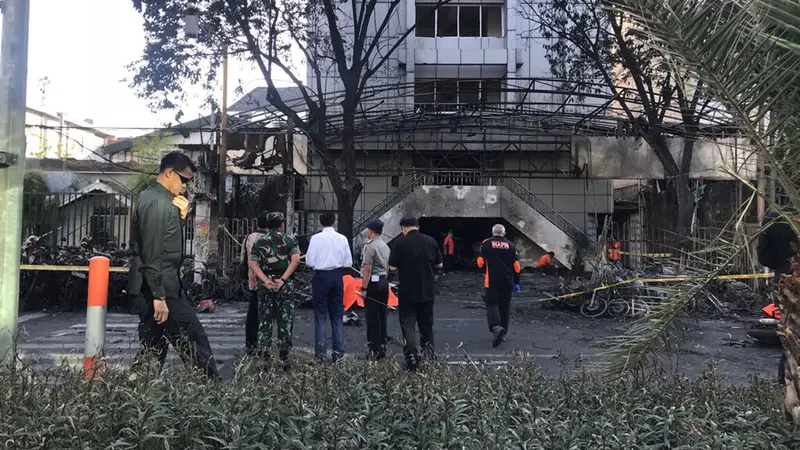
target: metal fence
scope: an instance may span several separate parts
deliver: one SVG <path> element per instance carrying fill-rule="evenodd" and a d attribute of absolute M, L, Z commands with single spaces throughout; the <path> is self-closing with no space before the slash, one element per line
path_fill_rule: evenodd
<path fill-rule="evenodd" d="M 23 193 L 23 221 L 21 241 L 34 234 L 40 238 L 40 242 L 53 247 L 79 247 L 83 238 L 91 238 L 93 246 L 104 247 L 112 244 L 119 248 L 129 248 L 131 241 L 132 214 L 135 203 L 134 194 L 127 193 L 123 194 L 99 192 L 84 193 L 64 192 L 60 193 Z M 193 256 L 194 213 L 191 212 L 185 225 L 183 247 L 186 256 Z"/>
<path fill-rule="evenodd" d="M 47 194 L 25 193 L 23 197 L 23 219 L 22 238 L 32 235 L 38 236 L 43 242 L 53 246 L 79 246 L 83 238 L 91 238 L 94 246 L 105 246 L 112 242 L 118 246 L 130 244 L 130 228 L 133 199 L 131 194 L 94 193 L 51 193 Z"/>
<path fill-rule="evenodd" d="M 239 262 L 241 253 L 241 246 L 244 244 L 246 237 L 257 229 L 257 223 L 256 219 L 225 218 L 220 220 L 220 228 L 219 237 L 223 254 L 222 261 L 223 267 L 228 267 Z M 312 234 L 319 230 L 319 215 L 327 211 L 315 211 L 295 211 L 294 216 L 294 224 L 290 234 L 296 236 L 301 247 L 301 249 L 305 249 L 304 245 Z"/>
<path fill-rule="evenodd" d="M 683 250 L 678 248 L 681 240 L 672 232 L 659 229 L 650 229 L 646 228 L 637 233 L 622 234 L 629 239 L 622 241 L 623 250 L 627 253 L 626 265 L 635 268 L 642 267 L 651 261 L 664 261 L 668 260 L 677 261 L 682 259 L 686 266 L 699 271 L 711 271 L 720 266 L 728 266 L 724 273 L 752 273 L 760 269 L 755 254 L 755 242 L 748 248 L 742 248 L 734 245 L 734 238 L 732 233 L 714 227 L 700 228 L 692 238 L 689 244 L 690 248 Z M 740 248 L 739 252 L 731 259 L 735 247 Z"/>

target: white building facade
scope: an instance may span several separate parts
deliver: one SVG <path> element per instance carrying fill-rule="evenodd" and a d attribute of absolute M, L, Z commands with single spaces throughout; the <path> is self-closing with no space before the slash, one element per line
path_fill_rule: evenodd
<path fill-rule="evenodd" d="M 26 158 L 90 159 L 100 160 L 99 151 L 113 136 L 93 127 L 90 121 L 77 122 L 72 120 L 63 113 L 51 113 L 27 106 L 26 111 Z"/>
<path fill-rule="evenodd" d="M 465 218 L 486 220 L 469 226 L 487 227 L 480 235 L 489 235 L 492 221 L 503 221 L 512 228 L 526 264 L 531 265 L 544 252 L 554 250 L 560 263 L 571 267 L 579 247 L 596 238 L 597 215 L 613 211 L 613 189 L 611 180 L 591 180 L 578 170 L 573 135 L 543 131 L 534 123 L 533 114 L 553 113 L 565 99 L 559 82 L 551 80 L 542 40 L 537 37 L 534 25 L 518 16 L 516 0 L 453 1 L 440 7 L 434 0 L 403 0 L 398 6 L 372 60 L 374 65 L 409 29 L 414 28 L 368 83 L 360 110 L 369 111 L 355 121 L 362 130 L 358 140 L 357 163 L 364 189 L 356 205 L 357 226 L 368 219 L 379 217 L 387 221 L 387 236 L 392 234 L 400 215 L 414 215 L 429 219 L 427 226 L 441 233 L 465 223 Z M 303 206 L 309 211 L 336 210 L 336 198 L 320 165 L 311 152 Z M 317 79 L 314 64 L 308 66 L 306 86 L 316 91 L 320 86 L 331 108 L 335 108 L 344 88 L 335 67 L 320 62 L 322 80 Z M 383 21 L 392 2 L 378 1 L 371 33 Z M 340 12 L 340 30 L 350 30 L 351 5 L 346 4 Z M 469 253 L 478 233 L 462 244 L 464 255 Z M 316 29 L 323 34 L 328 25 L 317 23 Z M 467 230 L 456 230 L 456 234 L 469 234 Z M 353 36 L 345 38 L 352 45 Z M 531 117 L 515 119 L 515 115 Z"/>

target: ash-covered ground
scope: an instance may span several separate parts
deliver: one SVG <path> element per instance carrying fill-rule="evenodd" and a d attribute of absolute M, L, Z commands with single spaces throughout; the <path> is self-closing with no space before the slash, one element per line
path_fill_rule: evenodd
<path fill-rule="evenodd" d="M 522 274 L 521 294 L 513 298 L 511 323 L 507 341 L 497 348 L 492 346 L 483 308 L 483 282 L 481 273 L 459 272 L 439 278 L 435 312 L 435 344 L 438 356 L 452 364 L 483 363 L 501 367 L 523 356 L 534 359 L 546 374 L 553 376 L 574 372 L 577 367 L 593 367 L 603 361 L 601 343 L 606 338 L 623 334 L 631 324 L 631 320 L 606 318 L 588 319 L 575 312 L 544 309 L 539 301 L 557 292 L 563 281 L 557 277 L 538 274 Z M 746 337 L 747 320 L 758 316 L 757 310 L 750 316 L 740 318 L 716 318 L 693 316 L 683 320 L 678 336 L 678 351 L 663 361 L 664 369 L 694 377 L 713 362 L 737 384 L 754 375 L 776 376 L 779 349 L 758 346 Z M 48 364 L 64 358 L 75 364 L 80 364 L 83 349 L 85 316 L 80 313 L 34 314 L 21 318 L 20 348 L 24 356 Z M 244 303 L 219 305 L 216 313 L 200 315 L 223 373 L 230 374 L 233 363 L 242 353 L 244 342 L 244 319 L 246 308 Z M 136 351 L 136 315 L 108 314 L 106 341 L 109 356 L 120 361 L 128 361 Z M 313 312 L 308 309 L 297 309 L 294 331 L 295 358 L 307 357 L 313 353 Z M 353 356 L 363 355 L 366 343 L 366 328 L 362 326 L 345 326 L 347 350 Z M 389 335 L 400 339 L 400 327 L 396 312 L 389 312 Z M 401 354 L 399 344 L 390 344 L 390 352 Z M 178 364 L 177 358 L 171 357 L 172 364 Z"/>

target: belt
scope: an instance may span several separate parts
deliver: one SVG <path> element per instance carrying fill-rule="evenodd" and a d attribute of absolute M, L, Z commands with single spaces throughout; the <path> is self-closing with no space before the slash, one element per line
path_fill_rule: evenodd
<path fill-rule="evenodd" d="M 313 271 L 318 272 L 339 272 L 343 269 L 341 268 L 334 268 L 332 269 L 316 269 Z"/>

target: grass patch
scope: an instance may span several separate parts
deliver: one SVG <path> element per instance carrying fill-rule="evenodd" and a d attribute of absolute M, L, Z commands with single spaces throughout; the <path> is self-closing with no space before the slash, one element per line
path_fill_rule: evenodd
<path fill-rule="evenodd" d="M 143 373 L 134 382 L 126 372 L 106 373 L 103 382 L 85 383 L 78 372 L 64 368 L 37 375 L 31 367 L 0 370 L 0 444 L 4 448 L 101 449 L 290 449 L 323 448 L 360 449 L 370 448 L 423 449 L 637 449 L 641 448 L 744 449 L 800 449 L 800 429 L 784 420 L 778 409 L 780 393 L 774 381 L 754 379 L 746 386 L 731 386 L 711 369 L 696 379 L 654 377 L 642 382 L 621 381 L 607 382 L 588 375 L 556 379 L 544 378 L 531 362 L 521 361 L 500 369 L 476 366 L 456 368 L 429 363 L 421 374 L 412 375 L 396 370 L 392 364 L 348 361 L 332 368 L 302 362 L 288 373 L 275 369 L 255 375 L 239 372 L 233 380 L 209 384 L 189 372 L 158 376 Z"/>

